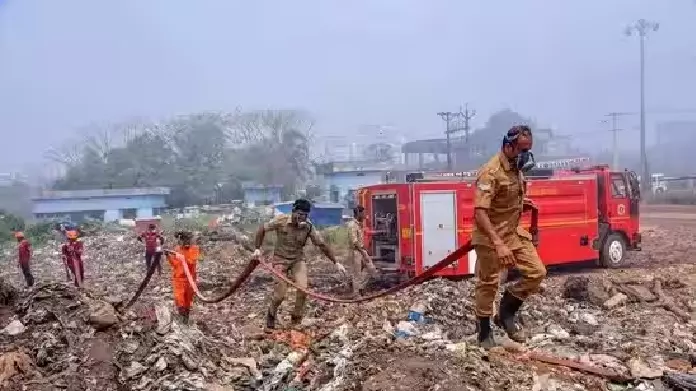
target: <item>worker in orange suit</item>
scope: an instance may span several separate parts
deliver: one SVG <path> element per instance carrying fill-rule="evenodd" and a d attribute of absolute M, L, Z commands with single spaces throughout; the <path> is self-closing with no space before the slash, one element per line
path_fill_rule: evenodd
<path fill-rule="evenodd" d="M 175 305 L 183 323 L 188 324 L 190 311 L 193 302 L 194 292 L 193 288 L 187 278 L 182 259 L 186 264 L 194 283 L 197 281 L 196 267 L 200 257 L 200 250 L 198 246 L 192 243 L 192 233 L 187 231 L 181 231 L 176 234 L 179 244 L 174 248 L 175 253 L 167 253 L 167 259 L 172 269 L 172 285 Z"/>
<path fill-rule="evenodd" d="M 506 289 L 500 302 L 498 313 L 494 318 L 494 323 L 503 329 L 512 340 L 523 343 L 526 339 L 524 331 L 518 328 L 515 322 L 515 316 L 525 300 L 537 291 L 546 274 L 546 270 L 532 242 L 532 235 L 520 226 L 521 213 L 537 208 L 526 196 L 523 174 L 534 166 L 534 159 L 530 151 L 532 147 L 532 132 L 528 126 L 513 126 L 503 139 L 501 150 L 479 169 L 477 175 L 474 206 L 475 210 L 475 225 L 471 240 L 477 256 L 475 296 L 476 312 L 478 320 L 478 343 L 486 349 L 496 345 L 491 332 L 490 320 L 493 315 L 494 302 L 499 286 L 501 273 L 514 266 L 522 274 L 522 279 Z"/>
<path fill-rule="evenodd" d="M 77 231 L 73 230 L 70 230 L 65 233 L 67 240 L 62 246 L 62 255 L 63 261 L 67 266 L 73 277 L 74 283 L 76 287 L 80 287 L 84 280 L 84 267 L 82 259 L 83 251 L 84 250 L 82 241 L 79 239 Z"/>
<path fill-rule="evenodd" d="M 31 246 L 29 242 L 25 237 L 23 232 L 16 232 L 15 236 L 18 243 L 18 259 L 20 267 L 26 283 L 28 287 L 32 287 L 34 283 L 34 279 L 30 269 L 31 251 Z"/>

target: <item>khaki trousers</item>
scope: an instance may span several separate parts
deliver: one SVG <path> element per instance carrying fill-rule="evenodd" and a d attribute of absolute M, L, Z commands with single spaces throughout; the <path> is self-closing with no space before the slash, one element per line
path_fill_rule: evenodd
<path fill-rule="evenodd" d="M 274 257 L 273 267 L 277 270 L 283 273 L 300 287 L 307 288 L 308 284 L 307 266 L 305 261 L 301 259 L 293 261 L 283 259 L 278 257 Z M 275 315 L 279 307 L 285 299 L 288 288 L 288 284 L 280 280 L 276 280 L 272 296 L 269 312 Z M 297 289 L 292 317 L 299 319 L 304 315 L 304 310 L 306 299 L 306 294 Z"/>
<path fill-rule="evenodd" d="M 377 270 L 371 259 L 365 259 L 360 251 L 352 250 L 349 256 L 349 265 L 351 269 L 351 275 L 353 294 L 358 295 L 360 290 L 363 289 L 370 277 L 377 274 Z"/>
<path fill-rule="evenodd" d="M 476 313 L 477 317 L 493 317 L 494 302 L 499 286 L 502 269 L 498 258 L 495 249 L 487 246 L 475 246 L 477 261 L 475 273 L 476 277 L 475 295 Z M 525 238 L 520 238 L 522 246 L 512 251 L 516 260 L 515 268 L 521 273 L 522 279 L 513 284 L 508 290 L 510 294 L 519 299 L 524 300 L 531 295 L 537 292 L 541 283 L 546 275 L 546 269 L 539 257 L 536 250 L 531 241 Z"/>

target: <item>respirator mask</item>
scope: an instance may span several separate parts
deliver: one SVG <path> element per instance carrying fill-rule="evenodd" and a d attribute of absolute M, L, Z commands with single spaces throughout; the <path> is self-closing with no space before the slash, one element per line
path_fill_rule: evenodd
<path fill-rule="evenodd" d="M 534 155 L 531 151 L 531 130 L 526 126 L 516 126 L 510 129 L 503 139 L 503 146 L 508 145 L 512 147 L 516 147 L 518 142 L 524 142 L 523 147 L 519 153 L 515 158 L 511 159 L 511 163 L 520 171 L 524 173 L 530 171 L 535 165 Z M 527 136 L 523 140 L 519 140 L 519 135 L 523 135 Z"/>
<path fill-rule="evenodd" d="M 526 149 L 520 152 L 516 158 L 516 165 L 519 171 L 523 172 L 527 172 L 534 168 L 535 162 L 533 153 L 530 150 Z"/>

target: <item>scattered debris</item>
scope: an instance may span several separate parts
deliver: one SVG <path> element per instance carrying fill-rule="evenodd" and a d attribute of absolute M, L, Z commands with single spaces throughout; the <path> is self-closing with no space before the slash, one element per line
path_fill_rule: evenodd
<path fill-rule="evenodd" d="M 681 224 L 656 228 L 644 235 L 644 251 L 631 255 L 630 266 L 622 270 L 590 269 L 574 273 L 550 274 L 542 293 L 527 300 L 518 318 L 532 336 L 526 345 L 514 343 L 495 330 L 502 347 L 488 353 L 475 346 L 474 281 L 435 279 L 373 302 L 351 305 L 308 301 L 306 317 L 298 329 L 264 333 L 264 313 L 273 280 L 265 271 L 257 270 L 237 294 L 218 304 L 194 304 L 190 325 L 182 325 L 172 311 L 172 295 L 166 262 L 162 277 L 155 275 L 137 304 L 119 314 L 113 309 L 129 299 L 146 272 L 140 247 L 126 234 L 97 233 L 86 238 L 86 286 L 78 290 L 66 282 L 56 243 L 35 249 L 35 287 L 28 289 L 7 284 L 19 280 L 15 267 L 0 271 L 0 362 L 0 388 L 11 390 L 28 389 L 45 391 L 65 388 L 145 391 L 165 389 L 200 390 L 304 390 L 345 391 L 359 389 L 370 391 L 395 390 L 625 390 L 632 389 L 657 390 L 662 381 L 676 389 L 695 390 L 696 324 L 689 315 L 696 307 L 696 264 L 684 261 L 696 250 L 696 242 L 670 239 L 694 237 L 692 229 Z M 248 263 L 249 253 L 237 241 L 249 238 L 231 228 L 223 240 L 203 240 L 204 261 L 199 264 L 198 276 L 204 295 L 217 296 Z M 310 281 L 314 290 L 338 296 L 350 294 L 345 280 L 327 260 L 310 258 Z M 278 314 L 288 315 L 292 300 L 287 300 Z M 279 327 L 289 327 L 289 317 L 278 318 Z M 633 389 L 623 384 L 634 381 Z"/>

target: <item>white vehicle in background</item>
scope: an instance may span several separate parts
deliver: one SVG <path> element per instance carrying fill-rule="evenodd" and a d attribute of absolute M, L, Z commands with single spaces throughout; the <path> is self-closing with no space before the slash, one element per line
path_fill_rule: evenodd
<path fill-rule="evenodd" d="M 652 173 L 651 176 L 651 187 L 653 194 L 661 194 L 667 192 L 667 183 L 665 179 L 665 173 Z"/>

